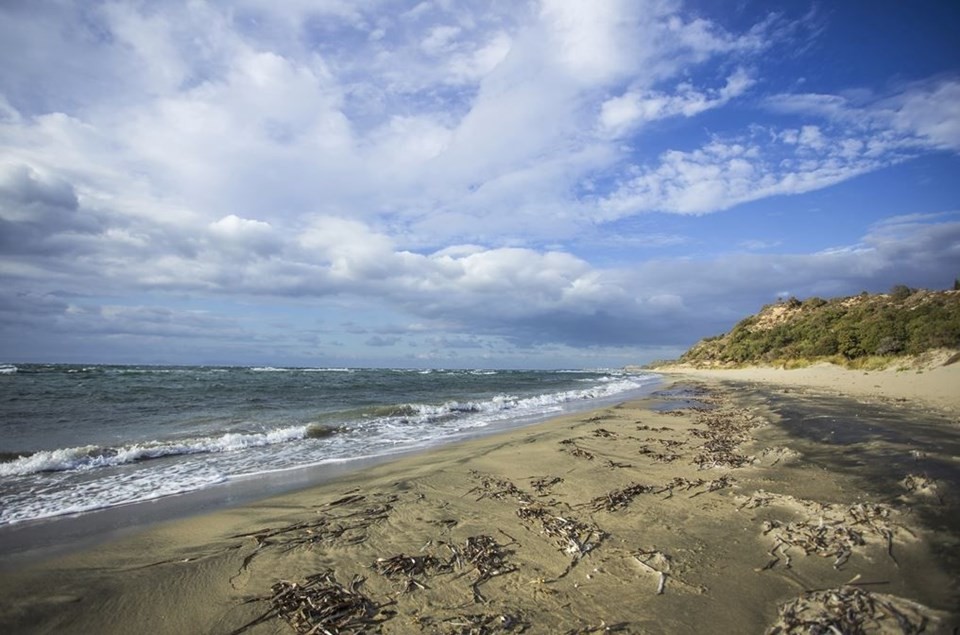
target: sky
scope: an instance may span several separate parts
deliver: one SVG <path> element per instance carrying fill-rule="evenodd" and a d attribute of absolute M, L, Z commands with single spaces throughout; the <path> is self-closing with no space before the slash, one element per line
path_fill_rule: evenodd
<path fill-rule="evenodd" d="M 898 284 L 943 290 L 960 274 L 960 3 L 950 1 L 550 0 L 423 1 L 335 0 L 129 1 L 3 0 L 0 4 L 0 329 L 0 362 L 219 364 L 331 367 L 599 368 L 674 358 L 700 338 L 728 331 L 740 319 L 781 298 L 883 292 Z"/>

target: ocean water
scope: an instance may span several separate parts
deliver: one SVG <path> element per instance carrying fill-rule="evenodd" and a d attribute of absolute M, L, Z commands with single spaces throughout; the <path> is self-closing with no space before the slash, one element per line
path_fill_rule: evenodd
<path fill-rule="evenodd" d="M 0 525 L 101 509 L 214 487 L 228 481 L 314 466 L 387 456 L 538 421 L 563 413 L 644 394 L 659 382 L 655 375 L 612 370 L 536 371 L 287 368 L 22 365 L 0 364 Z"/>

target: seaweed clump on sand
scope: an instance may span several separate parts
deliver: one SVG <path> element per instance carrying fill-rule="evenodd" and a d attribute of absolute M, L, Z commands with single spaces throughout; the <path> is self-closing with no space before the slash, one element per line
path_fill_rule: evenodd
<path fill-rule="evenodd" d="M 332 572 L 328 571 L 309 576 L 301 583 L 282 580 L 272 586 L 272 595 L 264 599 L 270 602 L 270 609 L 259 617 L 230 634 L 237 635 L 258 624 L 277 616 L 283 618 L 297 633 L 306 634 L 325 633 L 331 635 L 352 635 L 379 631 L 381 622 L 390 616 L 382 607 L 360 592 L 359 588 L 365 579 L 356 575 L 347 587 L 337 582 Z"/>
<path fill-rule="evenodd" d="M 778 621 L 766 631 L 766 635 L 798 635 L 842 633 L 846 635 L 861 635 L 867 633 L 900 633 L 904 635 L 912 635 L 924 632 L 940 620 L 922 605 L 890 595 L 869 592 L 855 586 L 846 585 L 839 588 L 810 592 L 779 607 Z"/>

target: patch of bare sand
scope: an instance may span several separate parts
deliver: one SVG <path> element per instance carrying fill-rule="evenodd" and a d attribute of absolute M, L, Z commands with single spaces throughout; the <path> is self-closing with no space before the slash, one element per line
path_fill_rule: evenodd
<path fill-rule="evenodd" d="M 733 388 L 682 382 L 662 395 L 409 457 L 327 485 L 240 508 L 157 527 L 138 536 L 12 574 L 0 581 L 0 628 L 7 632 L 287 633 L 292 632 L 469 633 L 587 633 L 802 632 L 796 624 L 846 625 L 838 620 L 860 619 L 869 633 L 900 618 L 905 627 L 947 632 L 956 625 L 954 580 L 940 565 L 908 511 L 869 502 L 842 476 L 804 468 L 790 448 L 760 446 L 753 433 L 771 422 L 771 414 L 739 402 Z M 884 618 L 887 606 L 903 607 L 899 617 Z M 789 485 L 802 478 L 804 499 Z M 866 607 L 850 613 L 851 602 Z"/>
<path fill-rule="evenodd" d="M 922 405 L 960 416 L 960 363 L 945 365 L 932 364 L 919 367 L 894 367 L 884 370 L 873 371 L 853 370 L 826 363 L 821 363 L 807 368 L 789 369 L 766 367 L 754 367 L 731 369 L 700 369 L 683 366 L 664 367 L 655 370 L 670 375 L 677 373 L 686 376 L 707 379 L 754 382 L 826 391 L 836 394 L 865 398 L 877 401 Z"/>

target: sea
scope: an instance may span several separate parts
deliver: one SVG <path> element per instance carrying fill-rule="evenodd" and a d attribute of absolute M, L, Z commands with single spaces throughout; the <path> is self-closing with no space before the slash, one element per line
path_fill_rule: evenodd
<path fill-rule="evenodd" d="M 660 381 L 655 374 L 622 370 L 427 370 L 393 369 L 0 364 L 0 526 L 112 508 L 213 488 L 239 480 L 278 475 L 330 464 L 356 464 L 537 422 L 569 412 L 591 409 L 650 393 Z"/>

